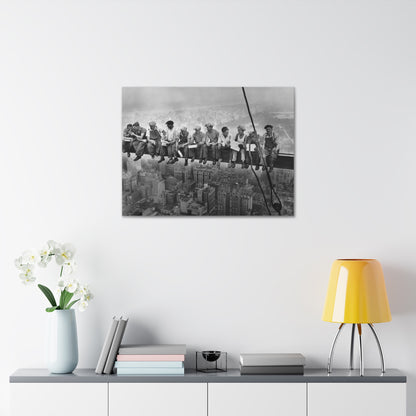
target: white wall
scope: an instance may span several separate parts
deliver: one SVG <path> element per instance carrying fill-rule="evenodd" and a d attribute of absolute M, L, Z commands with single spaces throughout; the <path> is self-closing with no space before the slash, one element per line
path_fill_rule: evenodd
<path fill-rule="evenodd" d="M 94 367 L 111 315 L 125 311 L 132 317 L 125 337 L 130 341 L 184 342 L 192 349 L 213 347 L 229 351 L 234 366 L 241 351 L 298 351 L 306 354 L 308 367 L 323 367 L 336 325 L 320 321 L 331 262 L 338 257 L 376 257 L 383 264 L 394 321 L 378 326 L 388 364 L 409 374 L 409 414 L 416 414 L 415 318 L 416 268 L 415 203 L 416 60 L 415 37 L 416 3 L 409 1 L 220 1 L 48 1 L 0 1 L 0 116 L 1 238 L 2 315 L 0 397 L 7 393 L 8 375 L 18 367 L 43 367 L 45 302 L 39 292 L 20 286 L 12 261 L 25 247 L 38 246 L 49 238 L 76 244 L 81 277 L 92 285 L 97 296 L 87 313 L 78 314 L 80 367 Z M 201 219 L 142 219 L 121 217 L 121 161 L 120 154 L 121 86 L 213 85 L 264 85 L 295 86 L 297 107 L 296 217 L 276 219 L 213 218 Z M 369 336 L 366 364 L 370 367 L 378 366 L 377 352 Z M 345 365 L 348 356 L 340 354 L 335 365 Z M 0 408 L 6 414 L 7 404 L 1 399 Z M 53 267 L 41 276 L 52 278 Z"/>

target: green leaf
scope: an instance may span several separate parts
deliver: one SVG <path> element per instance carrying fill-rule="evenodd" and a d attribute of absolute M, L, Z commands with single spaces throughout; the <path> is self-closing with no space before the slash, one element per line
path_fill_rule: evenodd
<path fill-rule="evenodd" d="M 65 289 L 61 292 L 59 304 L 60 309 L 63 309 L 63 307 L 65 300 L 66 294 L 68 293 Z"/>
<path fill-rule="evenodd" d="M 60 307 L 56 306 L 52 306 L 54 307 L 49 307 L 45 309 L 47 312 L 52 312 L 56 310 L 56 309 Z"/>
<path fill-rule="evenodd" d="M 63 290 L 61 294 L 60 300 L 60 304 L 59 305 L 61 309 L 66 309 L 66 307 L 69 302 L 72 298 L 74 294 L 67 291 L 68 290 Z"/>
<path fill-rule="evenodd" d="M 80 300 L 81 299 L 76 299 L 78 300 L 75 300 L 68 305 L 67 305 L 66 309 L 71 309 L 71 308 L 74 304 Z"/>
<path fill-rule="evenodd" d="M 38 284 L 38 286 L 39 288 L 46 297 L 51 304 L 52 306 L 56 306 L 57 304 L 54 296 L 50 289 L 44 285 Z"/>
<path fill-rule="evenodd" d="M 67 306 L 70 301 L 72 298 L 74 294 L 73 293 L 69 293 L 69 291 L 66 297 L 64 307 L 63 309 L 68 309 Z"/>

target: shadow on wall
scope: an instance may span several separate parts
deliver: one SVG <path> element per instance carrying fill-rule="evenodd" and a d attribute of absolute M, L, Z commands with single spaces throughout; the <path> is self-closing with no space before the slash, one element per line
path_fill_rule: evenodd
<path fill-rule="evenodd" d="M 162 343 L 158 337 L 152 329 L 141 322 L 131 317 L 130 316 L 126 329 L 122 344 L 157 344 Z"/>
<path fill-rule="evenodd" d="M 416 277 L 413 270 L 394 267 L 384 264 L 383 265 L 384 276 L 390 276 L 391 278 L 385 280 L 388 297 L 391 311 L 395 315 L 408 315 L 412 313 L 416 313 L 416 305 L 413 294 L 416 293 Z"/>

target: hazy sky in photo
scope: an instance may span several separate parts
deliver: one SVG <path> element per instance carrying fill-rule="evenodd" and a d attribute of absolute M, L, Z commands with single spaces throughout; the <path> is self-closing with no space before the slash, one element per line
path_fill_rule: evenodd
<path fill-rule="evenodd" d="M 218 105 L 219 106 L 230 104 L 245 104 L 241 87 L 123 87 L 122 92 L 123 112 L 154 110 L 152 109 L 164 110 Z M 275 111 L 290 112 L 294 112 L 294 87 L 246 87 L 246 93 L 250 104 L 257 104 L 274 105 Z"/>

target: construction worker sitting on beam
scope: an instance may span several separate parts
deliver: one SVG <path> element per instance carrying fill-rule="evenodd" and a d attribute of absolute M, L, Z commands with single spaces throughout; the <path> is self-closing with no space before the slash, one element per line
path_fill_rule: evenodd
<path fill-rule="evenodd" d="M 280 150 L 279 137 L 273 130 L 273 126 L 269 124 L 264 127 L 266 132 L 261 139 L 261 144 L 265 161 L 265 164 L 262 169 L 265 170 L 269 167 L 269 171 L 272 171 Z"/>

